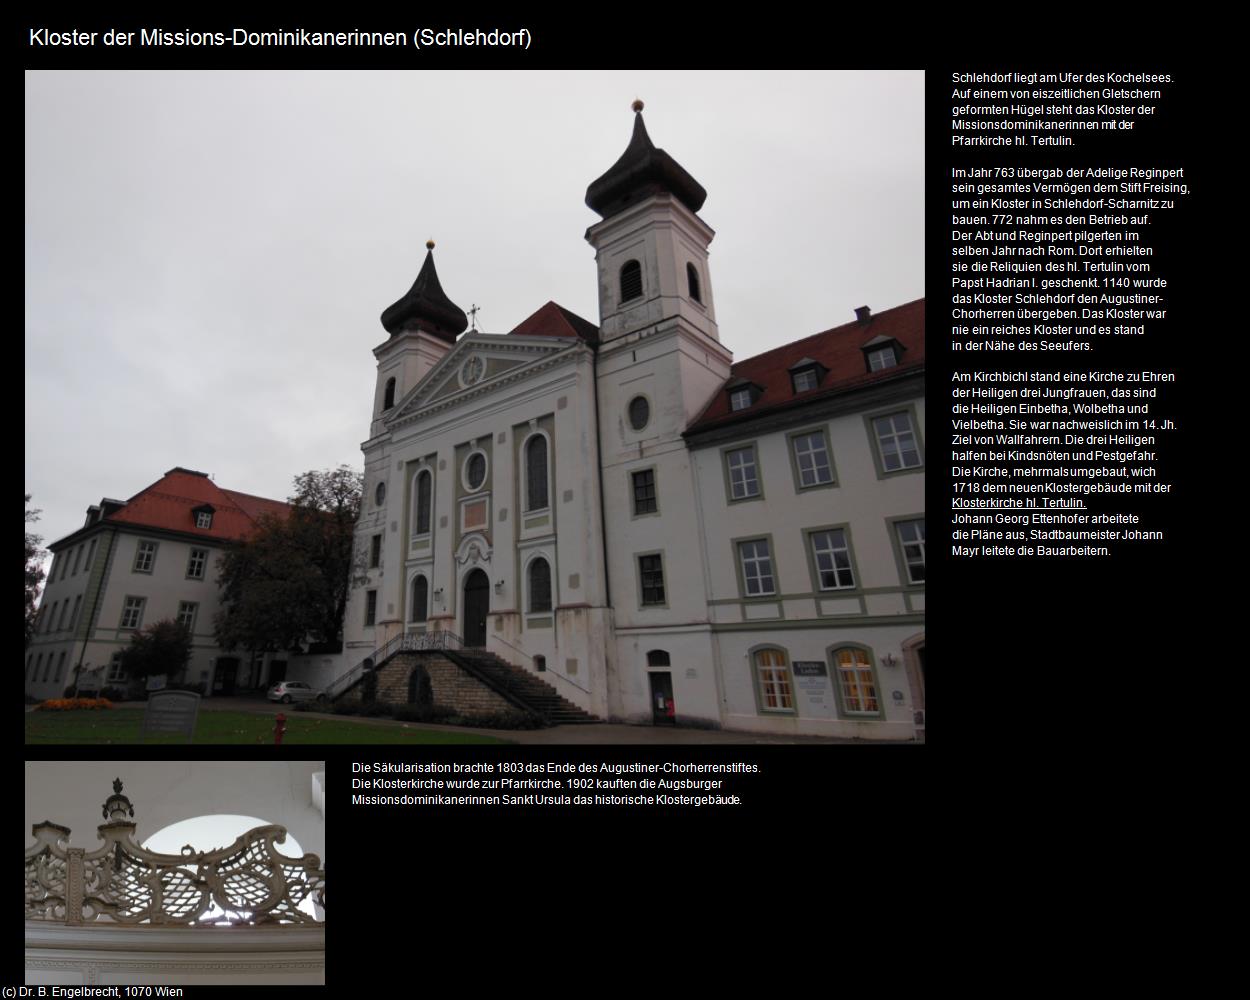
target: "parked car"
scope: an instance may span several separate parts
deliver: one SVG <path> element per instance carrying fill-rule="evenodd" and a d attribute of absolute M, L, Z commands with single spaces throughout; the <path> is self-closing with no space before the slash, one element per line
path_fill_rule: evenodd
<path fill-rule="evenodd" d="M 283 681 L 270 688 L 267 695 L 269 700 L 288 704 L 294 701 L 324 700 L 325 696 L 323 691 L 316 690 L 301 682 Z"/>

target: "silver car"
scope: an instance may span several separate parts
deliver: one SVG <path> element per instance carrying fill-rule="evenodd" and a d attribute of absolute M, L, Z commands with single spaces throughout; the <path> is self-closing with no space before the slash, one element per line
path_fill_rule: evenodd
<path fill-rule="evenodd" d="M 294 701 L 300 701 L 323 700 L 325 696 L 323 692 L 312 689 L 308 685 L 301 682 L 283 681 L 270 688 L 267 696 L 269 700 L 288 704 Z"/>

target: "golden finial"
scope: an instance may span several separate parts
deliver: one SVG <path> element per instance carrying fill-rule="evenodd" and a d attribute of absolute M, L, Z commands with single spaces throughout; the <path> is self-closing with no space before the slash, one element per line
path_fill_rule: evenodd
<path fill-rule="evenodd" d="M 642 100 L 636 98 L 631 105 L 632 109 L 636 112 L 640 112 L 644 109 L 644 104 Z"/>
<path fill-rule="evenodd" d="M 431 239 L 426 241 L 426 246 L 428 250 L 433 250 L 435 246 L 435 242 Z"/>

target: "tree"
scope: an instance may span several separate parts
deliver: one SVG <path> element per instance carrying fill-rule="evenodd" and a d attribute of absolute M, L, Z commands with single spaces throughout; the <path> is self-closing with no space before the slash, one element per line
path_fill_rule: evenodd
<path fill-rule="evenodd" d="M 288 515 L 263 517 L 251 535 L 223 555 L 219 580 L 223 608 L 214 621 L 217 641 L 225 649 L 287 650 L 299 648 L 307 641 L 331 647 L 339 643 L 351 582 L 360 569 L 354 550 L 354 533 L 363 491 L 363 476 L 344 465 L 332 470 L 310 471 L 296 477 Z"/>
<path fill-rule="evenodd" d="M 167 619 L 152 624 L 133 636 L 129 647 L 122 652 L 121 663 L 124 670 L 133 677 L 146 677 L 159 674 L 174 676 L 181 672 L 189 660 L 191 653 L 191 635 L 185 626 L 178 622 Z"/>
<path fill-rule="evenodd" d="M 42 543 L 42 537 L 26 530 L 25 535 L 25 644 L 28 645 L 34 634 L 37 622 L 37 604 L 41 585 L 46 573 L 42 567 L 43 551 L 40 547 Z M 27 508 L 25 512 L 25 523 L 29 524 L 39 519 L 40 510 Z M 25 503 L 29 503 L 31 495 L 25 494 Z"/>

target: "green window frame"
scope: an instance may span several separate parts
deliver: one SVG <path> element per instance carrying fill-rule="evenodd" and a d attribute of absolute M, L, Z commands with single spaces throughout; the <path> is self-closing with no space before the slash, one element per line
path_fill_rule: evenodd
<path fill-rule="evenodd" d="M 835 691 L 841 716 L 848 718 L 882 718 L 883 706 L 872 651 L 866 647 L 853 644 L 843 644 L 830 648 L 828 652 Z"/>

